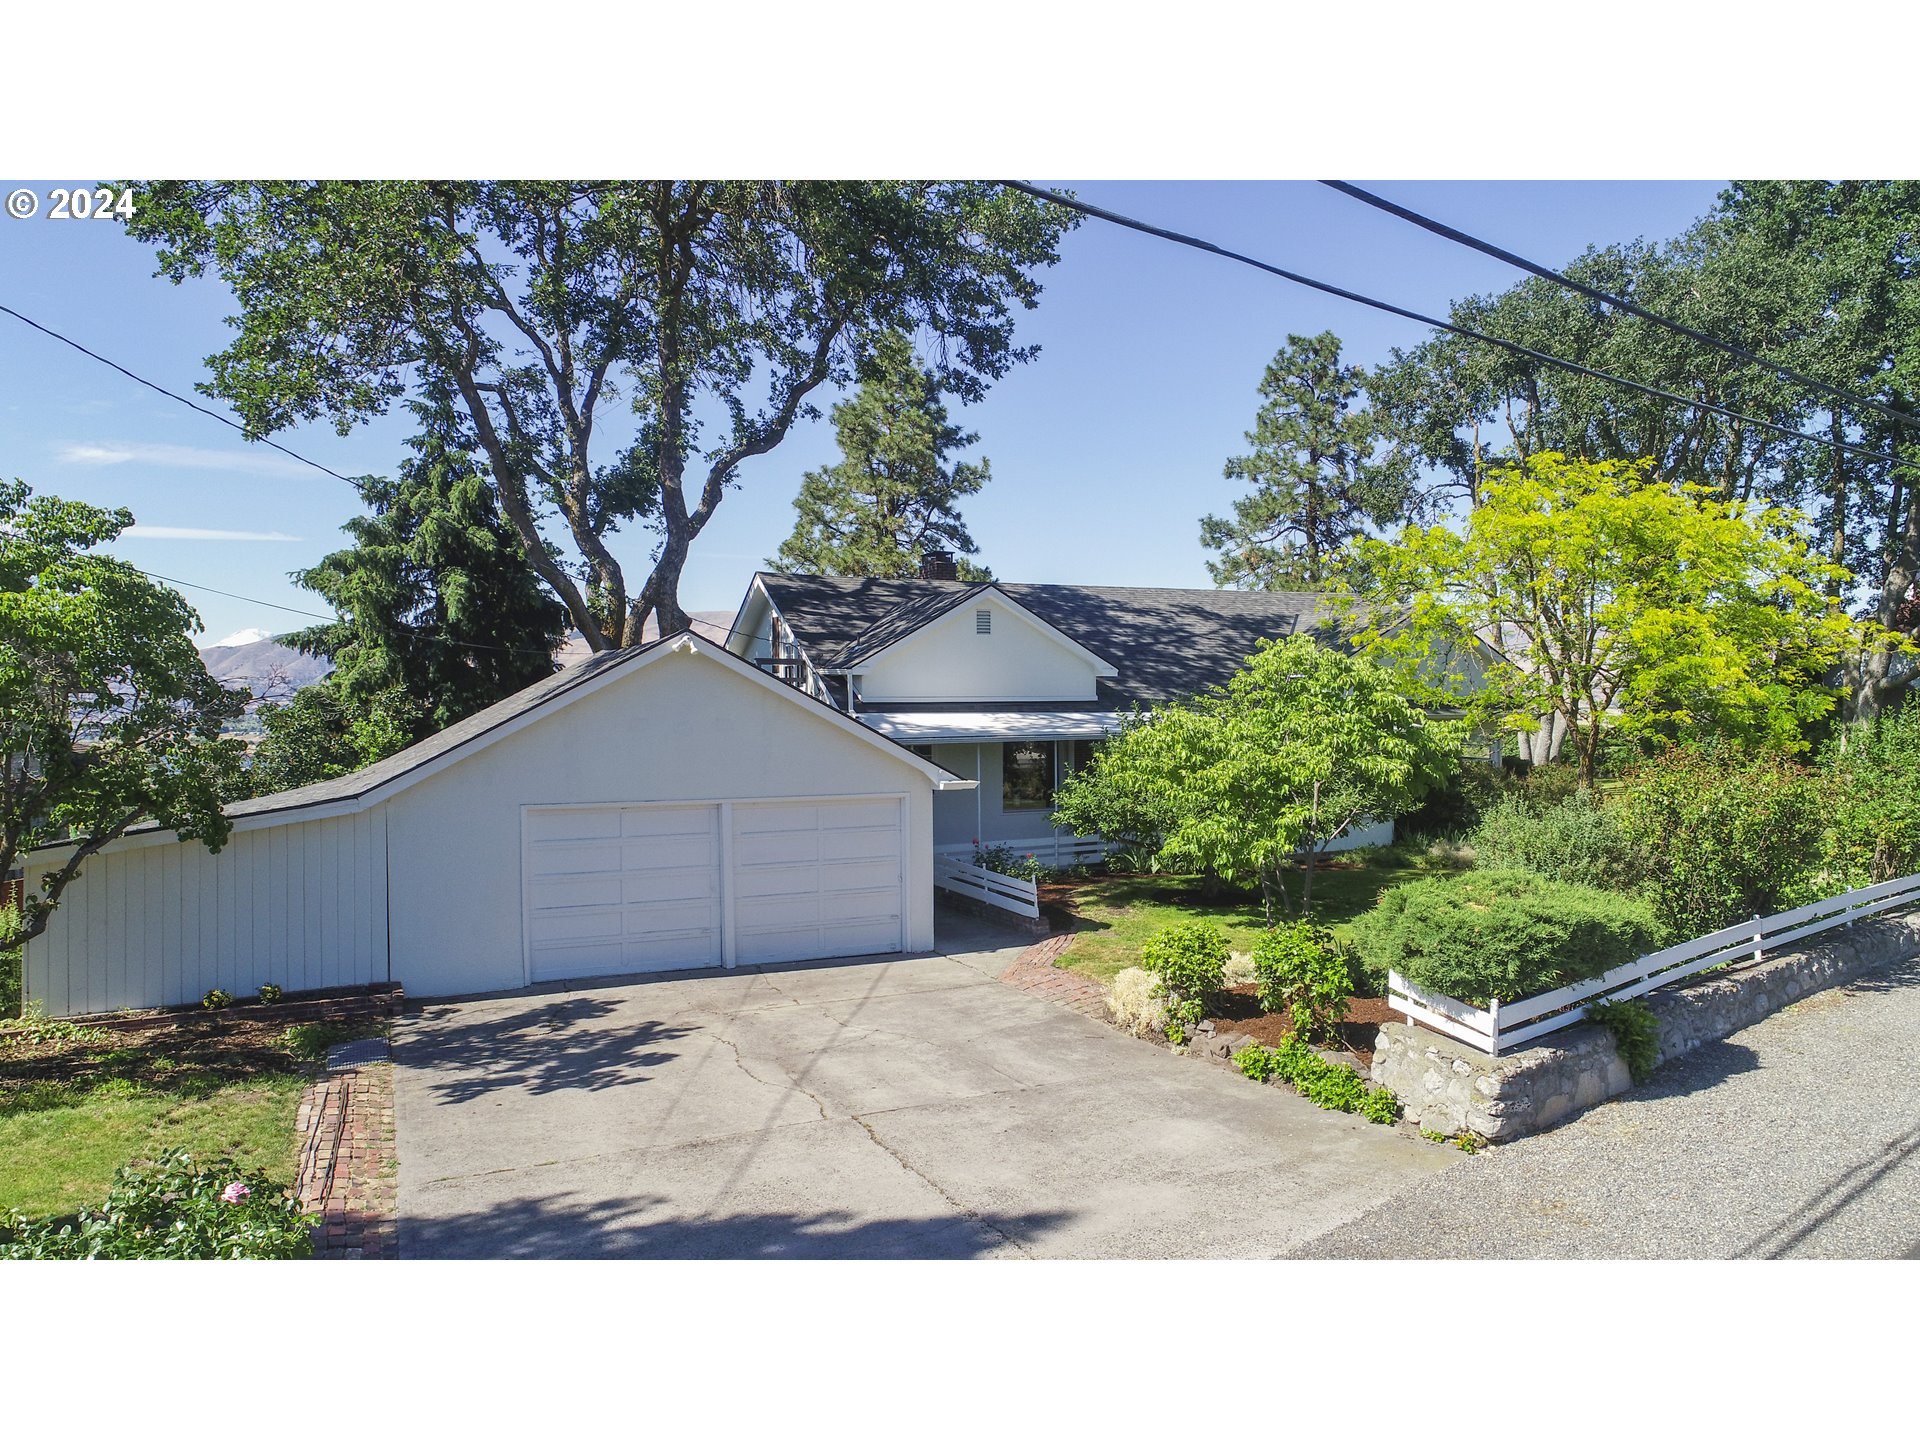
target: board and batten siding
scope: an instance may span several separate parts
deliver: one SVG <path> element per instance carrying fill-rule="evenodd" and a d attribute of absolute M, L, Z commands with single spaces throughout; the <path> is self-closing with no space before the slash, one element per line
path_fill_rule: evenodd
<path fill-rule="evenodd" d="M 195 1003 L 215 987 L 245 998 L 269 982 L 291 992 L 389 981 L 387 819 L 381 806 L 355 815 L 234 831 L 217 856 L 198 842 L 163 838 L 94 856 L 68 888 L 48 930 L 25 947 L 24 992 L 54 1016 Z"/>

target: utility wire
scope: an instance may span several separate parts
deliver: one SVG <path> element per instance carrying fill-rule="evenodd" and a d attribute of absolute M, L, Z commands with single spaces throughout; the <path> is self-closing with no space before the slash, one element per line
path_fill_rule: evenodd
<path fill-rule="evenodd" d="M 269 438 L 256 435 L 245 426 L 229 417 L 201 405 L 131 371 L 63 334 L 37 322 L 6 305 L 0 303 L 0 312 L 10 316 L 37 331 L 63 343 L 139 384 L 239 432 L 250 441 L 266 445 L 293 459 L 337 480 L 359 489 L 357 482 L 310 459 Z"/>
<path fill-rule="evenodd" d="M 1629 300 L 1580 281 L 1351 184 L 1338 181 L 1320 181 L 1325 186 L 1449 240 L 1485 254 L 1568 289 L 1702 343 L 1796 383 L 1822 392 L 1856 409 L 1869 409 L 1909 427 L 1920 428 L 1920 418 L 1868 397 L 1793 370 L 1745 348 L 1688 325 L 1663 317 Z"/>
<path fill-rule="evenodd" d="M 997 181 L 1001 185 L 1091 217 L 1241 263 L 1310 289 L 1511 352 L 1570 372 L 1617 385 L 1685 408 L 1713 413 L 1797 441 L 1814 444 L 1890 464 L 1904 463 L 1894 454 L 1808 434 L 1706 401 L 1692 399 L 1412 310 L 1288 270 L 1196 237 L 1126 216 L 1044 188 L 1017 181 Z"/>

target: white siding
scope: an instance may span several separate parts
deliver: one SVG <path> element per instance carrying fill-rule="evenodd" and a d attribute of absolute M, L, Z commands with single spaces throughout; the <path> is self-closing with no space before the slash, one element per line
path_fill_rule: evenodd
<path fill-rule="evenodd" d="M 377 809 L 359 815 L 235 832 L 217 856 L 196 841 L 157 840 L 93 856 L 67 891 L 46 932 L 26 947 L 25 994 L 53 1016 L 193 1003 L 214 987 L 245 997 L 270 982 L 290 991 L 361 985 L 388 979 L 385 816 Z"/>
<path fill-rule="evenodd" d="M 859 704 L 873 707 L 889 701 L 963 700 L 981 702 L 1091 700 L 1097 697 L 1095 667 L 1044 627 L 1024 617 L 990 593 L 938 619 L 886 654 L 859 677 Z M 976 630 L 976 611 L 990 611 L 991 633 L 981 634 Z"/>
<path fill-rule="evenodd" d="M 907 753 L 844 733 L 813 701 L 800 704 L 724 664 L 688 654 L 668 654 L 389 800 L 392 860 L 393 975 L 414 995 L 446 995 L 512 989 L 528 983 L 522 918 L 522 807 L 906 796 L 907 949 L 933 947 L 932 790 Z"/>

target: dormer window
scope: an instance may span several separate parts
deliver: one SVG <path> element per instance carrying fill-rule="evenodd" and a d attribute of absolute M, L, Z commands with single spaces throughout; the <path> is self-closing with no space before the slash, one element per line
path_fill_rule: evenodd
<path fill-rule="evenodd" d="M 981 608 L 976 611 L 976 633 L 983 635 L 991 634 L 992 629 L 992 610 L 987 608 Z"/>

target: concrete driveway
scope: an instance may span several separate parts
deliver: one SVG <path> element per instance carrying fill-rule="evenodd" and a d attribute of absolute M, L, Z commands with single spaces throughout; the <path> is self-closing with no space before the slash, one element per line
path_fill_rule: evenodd
<path fill-rule="evenodd" d="M 941 916 L 943 952 L 570 988 L 427 1006 L 395 1028 L 400 1245 L 402 1257 L 1270 1257 L 1347 1221 L 1461 1156 L 1348 1115 L 1344 1117 L 1200 1060 L 1182 1059 L 996 980 L 1024 942 L 998 927 Z"/>

